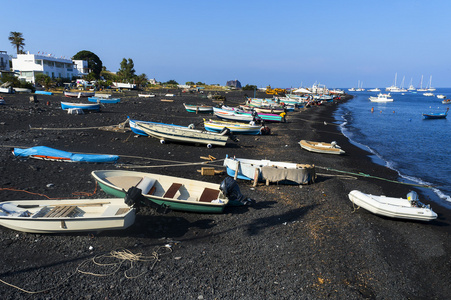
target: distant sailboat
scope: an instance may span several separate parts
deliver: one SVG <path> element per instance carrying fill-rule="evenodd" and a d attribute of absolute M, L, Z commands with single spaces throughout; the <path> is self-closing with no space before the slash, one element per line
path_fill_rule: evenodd
<path fill-rule="evenodd" d="M 416 90 L 414 86 L 412 84 L 412 77 L 410 83 L 408 90 L 411 91 L 415 91 Z"/>
<path fill-rule="evenodd" d="M 400 89 L 396 86 L 397 77 L 397 73 L 395 73 L 395 78 L 394 85 L 391 86 L 386 88 L 386 91 L 395 92 L 396 92 Z"/>
<path fill-rule="evenodd" d="M 421 77 L 420 88 L 416 90 L 422 92 L 427 91 L 427 89 L 422 88 L 423 78 L 423 74 Z"/>
<path fill-rule="evenodd" d="M 432 74 L 430 77 L 429 85 L 427 90 L 430 91 L 435 91 L 436 89 L 432 87 L 432 83 L 431 85 L 432 79 Z"/>

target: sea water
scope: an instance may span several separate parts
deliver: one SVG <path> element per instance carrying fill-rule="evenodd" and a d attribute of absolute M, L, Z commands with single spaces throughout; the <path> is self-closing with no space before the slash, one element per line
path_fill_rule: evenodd
<path fill-rule="evenodd" d="M 377 103 L 369 100 L 369 96 L 377 96 L 378 92 L 347 92 L 355 97 L 345 103 L 339 105 L 334 117 L 341 126 L 342 133 L 349 138 L 352 143 L 371 152 L 374 162 L 384 165 L 398 172 L 400 176 L 399 181 L 433 186 L 422 189 L 430 199 L 451 209 L 451 111 L 447 119 L 424 119 L 422 114 L 432 112 L 436 113 L 445 112 L 451 104 L 442 104 L 442 99 L 438 99 L 436 95 L 444 94 L 447 99 L 451 98 L 451 88 L 438 88 L 432 92 L 434 96 L 424 96 L 422 92 L 391 93 L 394 102 Z"/>

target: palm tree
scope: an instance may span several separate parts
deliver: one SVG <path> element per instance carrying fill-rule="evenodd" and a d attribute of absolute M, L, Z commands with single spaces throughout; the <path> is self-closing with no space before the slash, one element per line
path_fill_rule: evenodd
<path fill-rule="evenodd" d="M 21 32 L 10 32 L 9 40 L 13 46 L 15 46 L 17 51 L 17 55 L 21 53 L 24 46 L 25 46 L 24 39 Z"/>

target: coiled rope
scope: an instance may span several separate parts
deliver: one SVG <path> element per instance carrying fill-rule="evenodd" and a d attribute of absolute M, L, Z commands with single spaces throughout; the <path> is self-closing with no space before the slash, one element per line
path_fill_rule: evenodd
<path fill-rule="evenodd" d="M 30 291 L 12 284 L 0 279 L 0 282 L 4 284 L 29 294 L 35 294 L 47 292 L 55 289 L 59 287 L 69 280 L 72 277 L 78 273 L 100 277 L 110 276 L 118 272 L 124 264 L 129 263 L 129 267 L 124 272 L 124 276 L 128 279 L 135 279 L 145 274 L 148 270 L 152 270 L 159 261 L 161 256 L 167 255 L 173 252 L 171 245 L 160 246 L 153 250 L 151 256 L 145 256 L 141 253 L 134 254 L 129 250 L 126 249 L 118 251 L 113 250 L 108 254 L 99 255 L 84 261 L 78 265 L 75 271 L 70 275 L 61 281 L 54 287 L 36 291 Z M 115 267 L 113 271 L 106 273 L 99 273 L 82 270 L 88 263 L 92 263 L 96 266 L 107 268 Z M 134 276 L 129 276 L 130 272 L 134 269 L 136 264 L 142 262 L 151 262 L 151 265 L 149 269 Z M 109 263 L 99 262 L 103 259 L 113 259 L 114 261 Z"/>

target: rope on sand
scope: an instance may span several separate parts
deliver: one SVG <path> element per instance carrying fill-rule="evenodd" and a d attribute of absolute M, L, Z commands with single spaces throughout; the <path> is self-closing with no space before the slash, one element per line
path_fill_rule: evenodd
<path fill-rule="evenodd" d="M 161 256 L 172 253 L 171 245 L 167 245 L 158 247 L 153 251 L 151 256 L 145 256 L 140 253 L 135 254 L 126 249 L 121 251 L 111 251 L 109 255 L 108 254 L 100 255 L 84 261 L 79 265 L 73 273 L 58 283 L 56 286 L 42 290 L 34 291 L 27 290 L 0 279 L 0 282 L 4 284 L 29 294 L 35 294 L 47 292 L 55 289 L 61 286 L 77 273 L 95 276 L 99 277 L 110 276 L 116 273 L 120 270 L 121 266 L 128 262 L 129 266 L 124 272 L 124 276 L 128 279 L 135 279 L 145 274 L 148 270 L 152 270 L 159 261 Z M 91 261 L 95 265 L 101 267 L 115 267 L 114 271 L 107 273 L 96 273 L 82 270 L 81 268 Z M 138 262 L 152 262 L 152 263 L 149 269 L 134 276 L 129 275 L 130 272 Z M 102 263 L 98 260 L 112 258 L 118 260 L 118 261 L 110 263 Z M 164 249 L 164 253 L 159 253 L 160 249 Z"/>
<path fill-rule="evenodd" d="M 371 178 L 375 179 L 382 180 L 394 183 L 412 186 L 418 187 L 429 188 L 433 188 L 433 186 L 429 185 L 416 184 L 412 183 L 400 182 L 401 181 L 392 180 L 380 177 L 374 176 L 360 172 L 358 173 L 346 171 L 339 170 L 327 167 L 316 166 L 316 168 L 322 169 L 325 170 L 349 174 L 356 176 Z"/>

